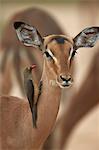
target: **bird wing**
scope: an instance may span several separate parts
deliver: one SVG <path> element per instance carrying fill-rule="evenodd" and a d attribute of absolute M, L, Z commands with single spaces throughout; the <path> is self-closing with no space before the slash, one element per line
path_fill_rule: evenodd
<path fill-rule="evenodd" d="M 25 91 L 26 89 L 27 99 L 28 99 L 31 111 L 32 114 L 33 126 L 34 127 L 36 128 L 37 127 L 36 123 L 37 117 L 37 104 L 35 104 L 34 98 L 35 100 L 34 91 L 35 93 L 34 85 L 31 79 L 28 79 L 25 83 Z"/>
<path fill-rule="evenodd" d="M 28 99 L 31 111 L 32 113 L 32 109 L 34 104 L 34 87 L 33 83 L 31 79 L 27 80 L 25 88 L 26 88 L 26 92 L 27 98 Z"/>

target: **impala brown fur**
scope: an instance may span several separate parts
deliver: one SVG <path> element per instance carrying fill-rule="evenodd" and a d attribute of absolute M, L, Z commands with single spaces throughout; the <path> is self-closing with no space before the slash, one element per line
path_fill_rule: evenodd
<path fill-rule="evenodd" d="M 71 74 L 70 65 L 69 66 L 70 61 L 68 59 L 70 54 L 71 48 L 72 50 L 73 40 L 71 39 L 72 40 L 68 39 L 68 41 L 66 36 L 59 35 L 61 36 L 55 35 L 51 35 L 53 36 L 47 36 L 44 40 L 44 47 L 47 47 L 48 51 L 49 49 L 55 57 L 55 62 L 53 62 L 55 63 L 51 62 L 46 65 L 51 65 L 48 67 L 52 69 L 53 67 L 53 72 L 57 74 L 59 75 L 57 76 L 63 75 L 63 76 L 68 78 L 68 75 L 70 78 Z M 64 38 L 67 39 L 63 42 L 65 43 L 59 43 L 57 42 L 57 38 Z"/>
<path fill-rule="evenodd" d="M 18 98 L 1 96 L 0 98 L 1 116 L 1 126 L 0 130 L 2 133 L 0 139 L 1 137 L 1 142 L 2 150 L 6 149 L 4 150 L 11 149 L 9 150 L 31 149 L 29 150 L 35 149 L 33 150 L 41 149 L 48 136 L 49 136 L 54 126 L 57 115 L 59 108 L 62 88 L 69 86 L 72 84 L 72 76 L 70 72 L 71 64 L 70 66 L 71 58 L 73 61 L 74 53 L 79 47 L 86 47 L 86 43 L 89 47 L 93 46 L 99 37 L 99 27 L 93 27 L 85 29 L 76 37 L 72 40 L 75 41 L 72 43 L 65 39 L 64 40 L 64 36 L 58 35 L 56 39 L 56 36 L 48 45 L 46 40 L 47 39 L 51 37 L 47 37 L 49 36 L 43 38 L 38 32 L 36 28 L 29 25 L 23 22 L 15 22 L 14 25 L 17 35 L 19 39 L 24 45 L 28 46 L 32 46 L 38 48 L 42 50 L 42 54 L 44 59 L 43 70 L 41 79 L 42 83 L 41 94 L 38 100 L 37 109 L 37 129 L 32 128 L 32 118 L 29 107 L 28 102 L 22 100 Z M 8 138 L 9 136 L 8 140 L 4 140 Z M 95 31 L 94 33 L 93 35 L 93 31 Z M 84 43 L 82 42 L 84 39 Z M 45 48 L 46 43 L 47 45 Z M 52 37 L 53 39 L 53 34 Z"/>
<path fill-rule="evenodd" d="M 37 129 L 33 129 L 31 112 L 30 111 L 29 107 L 28 102 L 18 98 L 12 97 L 6 97 L 4 96 L 0 97 L 0 103 L 1 107 L 0 116 L 1 116 L 0 121 L 0 131 L 2 136 L 1 137 L 1 150 L 7 150 L 8 148 L 11 150 L 20 150 L 20 148 L 25 150 L 30 149 L 28 150 L 36 149 L 40 149 L 43 145 L 46 139 L 51 132 L 58 112 L 60 100 L 60 90 L 58 86 L 57 88 L 59 89 L 54 89 L 54 93 L 50 92 L 53 90 L 53 86 L 52 88 L 49 92 L 49 94 L 44 94 L 49 90 L 49 88 L 46 89 L 47 91 L 43 92 L 40 98 L 40 100 L 38 104 L 38 117 L 37 124 L 38 128 Z M 53 94 L 55 94 L 59 97 L 57 99 L 57 96 L 54 100 L 55 105 L 52 105 L 53 101 Z M 47 95 L 47 100 L 45 97 L 44 99 L 44 95 L 46 97 Z M 45 84 L 43 88 L 45 88 L 46 85 Z M 51 95 L 52 93 L 52 97 Z M 44 104 L 45 102 L 45 106 Z M 15 129 L 15 133 L 14 131 Z"/>

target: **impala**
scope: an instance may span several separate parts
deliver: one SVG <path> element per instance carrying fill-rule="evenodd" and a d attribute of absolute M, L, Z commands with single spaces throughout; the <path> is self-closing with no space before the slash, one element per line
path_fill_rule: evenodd
<path fill-rule="evenodd" d="M 97 27 L 86 28 L 73 39 L 64 35 L 50 35 L 43 38 L 37 30 L 36 28 L 22 22 L 15 22 L 14 25 L 15 28 L 19 39 L 24 45 L 28 46 L 32 46 L 38 48 L 42 51 L 42 53 L 44 60 L 42 76 L 41 78 L 42 84 L 40 91 L 41 94 L 38 100 L 37 109 L 37 128 L 33 128 L 32 123 L 32 118 L 28 103 L 28 102 L 21 99 L 9 96 L 1 96 L 0 99 L 0 104 L 1 110 L 0 108 L 1 118 L 0 130 L 1 132 L 1 142 L 2 146 L 1 150 L 8 149 L 12 150 L 16 150 L 25 149 L 23 150 L 32 149 L 41 149 L 45 141 L 52 130 L 56 119 L 59 108 L 60 101 L 62 88 L 69 87 L 72 83 L 73 81 L 70 68 L 72 64 L 73 57 L 77 49 L 81 47 L 93 47 L 96 41 L 99 37 L 99 28 Z"/>

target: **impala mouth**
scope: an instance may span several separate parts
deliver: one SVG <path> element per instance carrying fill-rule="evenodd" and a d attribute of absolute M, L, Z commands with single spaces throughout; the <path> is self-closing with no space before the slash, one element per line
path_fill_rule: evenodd
<path fill-rule="evenodd" d="M 56 82 L 60 88 L 67 88 L 71 86 L 72 84 L 72 82 L 70 81 L 66 82 L 66 81 L 61 82 L 61 83 L 58 81 L 56 81 Z"/>

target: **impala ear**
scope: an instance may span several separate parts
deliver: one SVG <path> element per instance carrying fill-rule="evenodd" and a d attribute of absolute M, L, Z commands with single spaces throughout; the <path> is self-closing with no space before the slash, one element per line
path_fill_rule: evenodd
<path fill-rule="evenodd" d="M 91 28 L 87 28 L 82 31 L 73 39 L 74 43 L 74 48 L 75 50 L 81 47 L 93 47 L 95 44 L 98 39 L 99 41 L 99 27 L 89 27 Z"/>
<path fill-rule="evenodd" d="M 42 47 L 43 43 L 43 39 L 35 27 L 33 27 L 23 22 L 15 22 L 14 25 L 14 27 L 16 31 L 18 38 L 25 46 L 32 46 L 37 48 L 40 47 L 38 48 Z"/>

